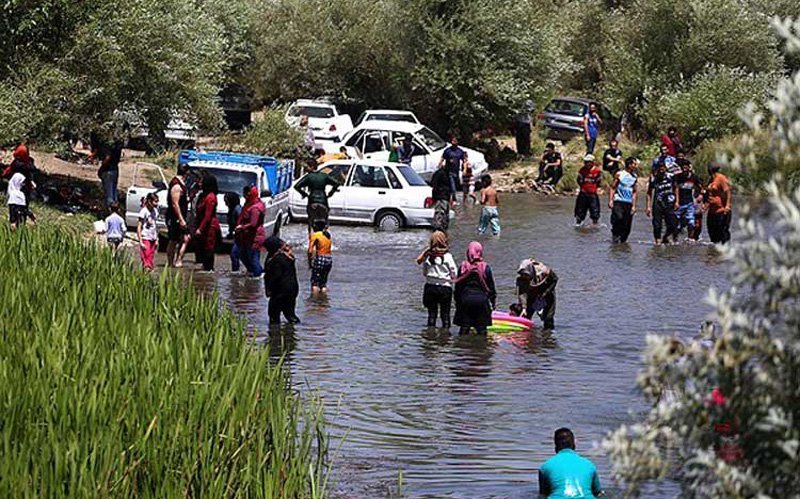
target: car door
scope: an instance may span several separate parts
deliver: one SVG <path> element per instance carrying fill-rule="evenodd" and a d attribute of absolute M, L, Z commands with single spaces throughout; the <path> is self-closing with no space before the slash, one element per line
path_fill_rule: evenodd
<path fill-rule="evenodd" d="M 349 163 L 334 163 L 323 168 L 323 171 L 339 182 L 340 186 L 336 193 L 328 198 L 329 210 L 329 217 L 332 219 L 341 219 L 346 218 L 345 201 L 348 196 L 350 189 L 347 182 L 352 165 Z"/>
<path fill-rule="evenodd" d="M 351 173 L 346 194 L 346 210 L 348 218 L 371 223 L 373 213 L 379 208 L 388 204 L 391 191 L 384 168 L 379 166 L 356 164 Z"/>
<path fill-rule="evenodd" d="M 390 149 L 389 138 L 389 133 L 385 131 L 371 131 L 364 134 L 363 143 L 363 155 L 365 159 L 368 159 L 382 161 L 388 161 Z"/>

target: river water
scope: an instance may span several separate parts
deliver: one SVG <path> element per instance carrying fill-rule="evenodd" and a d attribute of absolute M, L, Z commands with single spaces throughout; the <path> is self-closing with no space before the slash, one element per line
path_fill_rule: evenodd
<path fill-rule="evenodd" d="M 704 301 L 708 287 L 726 288 L 726 265 L 711 246 L 700 244 L 652 247 L 650 220 L 637 213 L 629 245 L 612 247 L 608 222 L 609 210 L 604 206 L 600 229 L 574 229 L 571 198 L 546 198 L 520 194 L 503 196 L 500 211 L 503 230 L 500 237 L 480 237 L 498 286 L 498 307 L 504 309 L 514 301 L 514 277 L 519 260 L 534 255 L 560 275 L 555 333 L 545 336 L 538 332 L 513 336 L 465 337 L 426 329 L 426 314 L 421 303 L 423 276 L 413 261 L 429 239 L 429 231 L 415 230 L 387 233 L 364 227 L 333 227 L 334 257 L 329 300 L 309 299 L 307 265 L 298 257 L 298 272 L 302 290 L 297 309 L 303 324 L 284 327 L 269 339 L 262 281 L 229 274 L 227 256 L 217 255 L 219 271 L 212 275 L 195 274 L 193 282 L 203 290 L 216 290 L 222 300 L 249 320 L 259 340 L 271 343 L 275 355 L 284 354 L 296 388 L 323 397 L 335 457 L 332 496 L 361 499 L 395 497 L 401 473 L 403 497 L 440 498 L 528 498 L 537 496 L 536 469 L 553 454 L 552 433 L 563 425 L 574 430 L 579 451 L 596 462 L 603 482 L 612 497 L 618 495 L 611 481 L 609 461 L 598 447 L 605 434 L 647 408 L 634 385 L 647 333 L 693 336 L 711 311 Z M 451 230 L 451 248 L 458 262 L 474 236 L 480 207 L 463 208 Z M 292 224 L 282 234 L 302 257 L 306 243 L 304 225 Z M 675 497 L 675 485 L 663 484 L 648 497 Z"/>

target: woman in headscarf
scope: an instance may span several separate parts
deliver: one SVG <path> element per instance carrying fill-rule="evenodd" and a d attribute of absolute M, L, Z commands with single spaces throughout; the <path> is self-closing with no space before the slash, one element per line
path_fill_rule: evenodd
<path fill-rule="evenodd" d="M 519 304 L 523 309 L 523 315 L 530 320 L 534 313 L 538 313 L 543 322 L 543 329 L 548 330 L 554 329 L 554 319 L 556 307 L 556 295 L 555 291 L 558 280 L 556 273 L 546 265 L 532 258 L 526 258 L 519 263 L 516 282 Z"/>
<path fill-rule="evenodd" d="M 460 334 L 467 334 L 472 327 L 479 334 L 486 334 L 487 328 L 492 323 L 491 312 L 495 308 L 496 294 L 495 285 L 490 267 L 483 259 L 483 249 L 480 243 L 473 241 L 468 244 L 466 255 L 466 260 L 462 262 L 455 283 L 455 296 L 456 308 L 454 323 L 460 327 Z"/>
<path fill-rule="evenodd" d="M 217 216 L 217 193 L 218 189 L 216 177 L 211 174 L 207 174 L 202 177 L 201 193 L 196 206 L 196 212 L 197 228 L 195 232 L 195 243 L 198 249 L 198 253 L 204 271 L 214 271 L 214 265 L 215 251 L 220 233 L 220 225 Z"/>
<path fill-rule="evenodd" d="M 273 235 L 264 242 L 267 255 L 264 266 L 264 274 L 265 292 L 268 299 L 268 313 L 270 325 L 280 324 L 280 317 L 282 313 L 289 323 L 299 323 L 300 321 L 295 312 L 296 300 L 299 293 L 299 285 L 296 270 L 296 261 L 290 246 L 278 237 Z"/>
<path fill-rule="evenodd" d="M 422 270 L 426 280 L 423 295 L 423 304 L 428 311 L 428 327 L 435 327 L 438 314 L 441 310 L 442 328 L 450 328 L 450 313 L 452 298 L 452 281 L 456 277 L 458 269 L 452 255 L 449 251 L 447 235 L 441 231 L 435 231 L 432 235 L 429 245 L 417 258 L 417 264 L 422 265 Z"/>
<path fill-rule="evenodd" d="M 262 275 L 263 269 L 260 260 L 260 251 L 266 238 L 266 233 L 264 227 L 264 222 L 266 214 L 266 207 L 260 198 L 258 189 L 253 185 L 245 190 L 245 203 L 242 209 L 235 231 L 235 236 L 241 259 L 254 278 Z"/>

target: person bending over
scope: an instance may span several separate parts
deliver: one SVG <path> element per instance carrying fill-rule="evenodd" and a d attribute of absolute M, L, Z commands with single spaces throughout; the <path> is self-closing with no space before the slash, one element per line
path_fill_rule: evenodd
<path fill-rule="evenodd" d="M 543 329 L 548 330 L 554 329 L 554 319 L 556 307 L 556 286 L 558 282 L 558 277 L 554 271 L 542 263 L 532 258 L 528 258 L 521 261 L 518 269 L 516 283 L 519 305 L 524 308 L 524 316 L 530 320 L 536 312 L 543 321 Z"/>

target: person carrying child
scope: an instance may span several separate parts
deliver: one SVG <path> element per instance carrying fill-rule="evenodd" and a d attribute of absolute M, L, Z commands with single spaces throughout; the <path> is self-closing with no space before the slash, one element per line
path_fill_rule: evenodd
<path fill-rule="evenodd" d="M 299 285 L 296 270 L 296 262 L 290 245 L 276 236 L 270 236 L 264 243 L 267 254 L 264 266 L 264 275 L 265 293 L 269 301 L 268 306 L 269 325 L 276 325 L 280 323 L 280 317 L 282 313 L 287 321 L 292 324 L 301 322 L 295 312 L 296 300 L 299 293 Z"/>
<path fill-rule="evenodd" d="M 442 327 L 448 330 L 451 320 L 450 313 L 452 298 L 452 281 L 456 278 L 458 269 L 452 255 L 449 251 L 447 235 L 443 232 L 438 230 L 433 232 L 429 245 L 416 259 L 417 264 L 422 266 L 422 270 L 426 280 L 423 293 L 423 304 L 428 312 L 428 327 L 436 327 L 437 315 L 441 315 Z"/>
<path fill-rule="evenodd" d="M 483 206 L 479 222 L 478 233 L 482 235 L 486 233 L 487 229 L 491 224 L 492 234 L 496 236 L 500 234 L 501 229 L 498 209 L 499 201 L 499 196 L 496 190 L 492 185 L 492 180 L 490 175 L 486 174 L 481 177 L 481 203 Z"/>
<path fill-rule="evenodd" d="M 118 202 L 112 202 L 109 208 L 110 212 L 109 216 L 105 219 L 106 231 L 106 238 L 107 242 L 115 252 L 118 249 L 124 238 L 126 231 L 126 227 L 124 219 L 119 214 L 120 207 Z"/>
<path fill-rule="evenodd" d="M 522 315 L 531 320 L 534 313 L 538 313 L 543 322 L 543 329 L 548 330 L 554 329 L 554 319 L 556 307 L 556 286 L 558 282 L 558 277 L 554 271 L 544 264 L 532 258 L 528 258 L 521 261 L 518 268 L 516 283 L 519 304 L 524 310 Z"/>
<path fill-rule="evenodd" d="M 309 265 L 311 269 L 311 286 L 312 294 L 327 293 L 327 287 L 328 277 L 332 267 L 332 248 L 331 233 L 326 229 L 324 220 L 315 220 L 313 228 L 314 232 L 310 235 L 308 250 L 308 255 Z"/>
<path fill-rule="evenodd" d="M 145 198 L 143 207 L 138 214 L 137 233 L 139 244 L 141 261 L 144 268 L 147 272 L 152 272 L 154 265 L 154 258 L 158 245 L 158 229 L 156 223 L 158 215 L 157 207 L 158 203 L 158 196 L 154 193 L 149 193 Z"/>
<path fill-rule="evenodd" d="M 454 293 L 456 308 L 454 323 L 460 327 L 459 334 L 467 334 L 471 328 L 475 328 L 476 333 L 486 335 L 488 326 L 492 324 L 491 315 L 496 303 L 496 294 L 495 285 L 491 270 L 487 263 L 483 259 L 483 247 L 479 242 L 473 241 L 469 243 L 466 255 L 466 260 L 462 262 L 455 283 Z"/>

